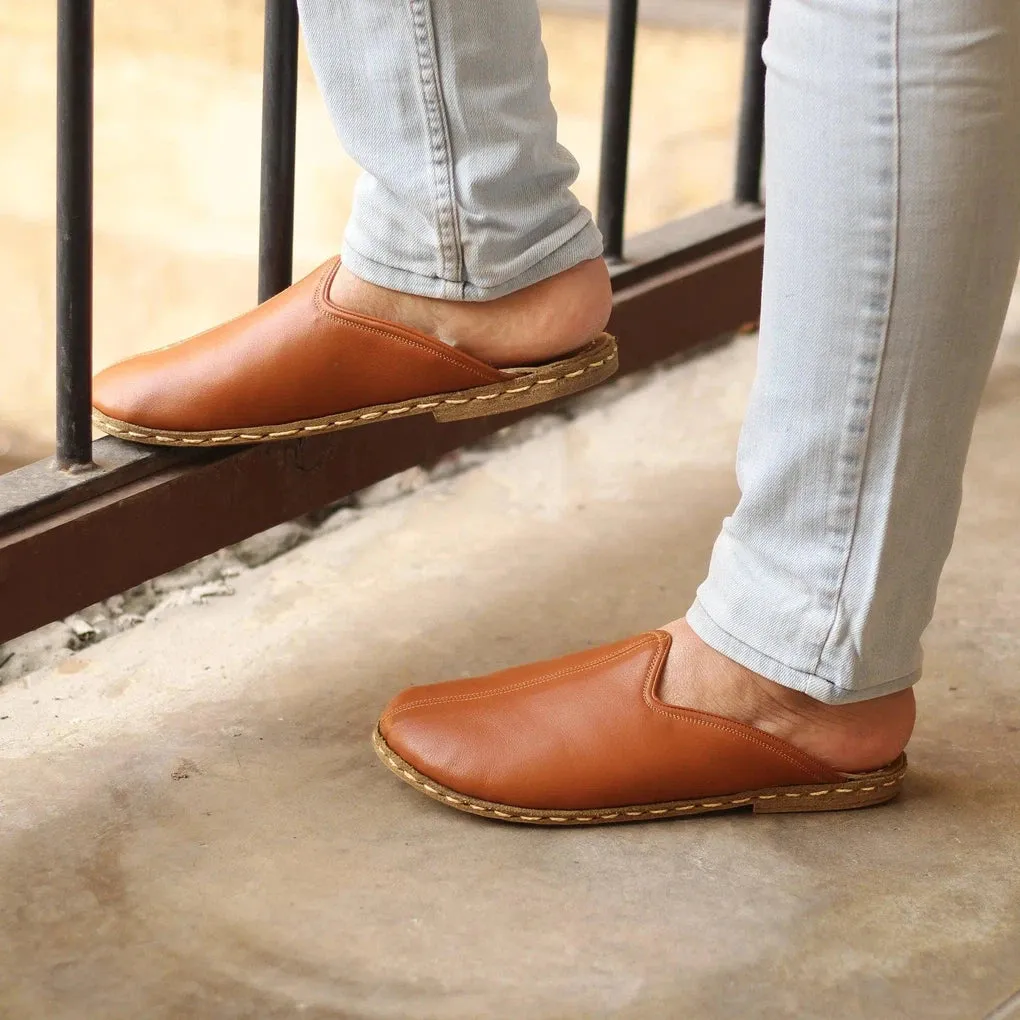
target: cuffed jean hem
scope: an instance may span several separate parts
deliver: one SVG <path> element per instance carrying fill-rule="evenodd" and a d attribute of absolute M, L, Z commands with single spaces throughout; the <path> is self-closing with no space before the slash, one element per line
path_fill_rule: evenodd
<path fill-rule="evenodd" d="M 480 302 L 502 297 L 570 269 L 583 262 L 599 257 L 603 250 L 602 236 L 586 210 L 581 210 L 573 222 L 578 227 L 567 239 L 547 255 L 505 281 L 488 286 L 481 286 L 468 282 L 458 282 L 423 275 L 374 260 L 353 248 L 345 238 L 341 253 L 342 263 L 356 276 L 370 283 L 392 290 L 438 299 Z"/>
<path fill-rule="evenodd" d="M 700 638 L 717 651 L 743 666 L 774 682 L 791 689 L 799 691 L 821 702 L 832 705 L 840 705 L 863 701 L 899 692 L 912 686 L 920 679 L 921 671 L 916 670 L 906 676 L 856 689 L 841 688 L 833 682 L 822 677 L 793 668 L 761 651 L 718 626 L 699 602 L 695 602 L 686 615 L 687 623 Z"/>

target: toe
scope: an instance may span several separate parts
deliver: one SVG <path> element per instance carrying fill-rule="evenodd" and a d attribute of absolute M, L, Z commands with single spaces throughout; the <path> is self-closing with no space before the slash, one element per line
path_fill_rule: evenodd
<path fill-rule="evenodd" d="M 164 427 L 160 413 L 168 395 L 165 381 L 149 367 L 147 357 L 143 355 L 116 364 L 100 372 L 93 380 L 93 406 L 108 418 L 152 428 Z"/>

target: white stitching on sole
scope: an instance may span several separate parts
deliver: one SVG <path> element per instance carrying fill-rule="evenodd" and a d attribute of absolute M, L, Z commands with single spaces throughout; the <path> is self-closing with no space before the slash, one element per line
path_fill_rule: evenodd
<path fill-rule="evenodd" d="M 618 354 L 615 350 L 603 358 L 590 363 L 584 368 L 559 376 L 540 379 L 526 386 L 509 388 L 495 393 L 466 398 L 446 398 L 440 401 L 411 404 L 385 411 L 370 412 L 346 419 L 339 419 L 325 424 L 301 426 L 293 429 L 261 432 L 257 434 L 239 433 L 196 439 L 180 436 L 170 436 L 152 431 L 120 428 L 108 419 L 100 423 L 101 428 L 118 435 L 169 443 L 181 443 L 198 446 L 227 442 L 238 439 L 255 442 L 271 438 L 289 437 L 306 432 L 313 432 L 386 416 L 395 416 L 409 411 L 433 409 L 442 403 L 450 405 L 461 405 L 477 401 L 488 401 L 504 396 L 525 392 L 537 385 L 550 385 L 568 379 L 576 378 L 615 359 Z"/>
<path fill-rule="evenodd" d="M 517 815 L 444 794 L 428 784 L 419 780 L 400 764 L 400 760 L 376 731 L 373 735 L 373 745 L 389 768 L 417 788 L 428 791 L 438 799 L 464 806 L 476 813 L 493 815 L 500 818 L 529 822 L 569 823 L 612 820 L 622 816 L 627 818 L 656 817 L 690 811 L 698 808 L 707 809 L 746 805 L 754 802 L 777 799 L 780 794 L 763 794 L 752 797 L 746 796 L 729 800 L 688 804 L 671 807 L 640 810 L 617 810 L 613 812 L 566 816 L 540 815 Z M 859 788 L 838 787 L 808 792 L 806 796 L 819 796 L 831 793 L 857 793 L 875 791 L 878 787 L 873 785 Z M 889 781 L 881 783 L 881 787 L 897 786 L 902 781 L 906 773 L 905 767 L 903 772 Z M 785 793 L 785 797 L 799 798 L 806 795 L 801 793 Z"/>

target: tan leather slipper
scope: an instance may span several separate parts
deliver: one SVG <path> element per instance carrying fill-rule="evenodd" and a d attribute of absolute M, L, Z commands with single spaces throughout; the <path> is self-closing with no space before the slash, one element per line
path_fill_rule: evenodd
<path fill-rule="evenodd" d="M 884 803 L 897 795 L 908 765 L 904 754 L 884 768 L 857 774 L 842 773 L 768 733 L 736 721 L 663 703 L 655 693 L 671 642 L 669 634 L 659 631 L 548 662 L 518 667 L 488 676 L 412 688 L 401 693 L 386 707 L 372 741 L 385 765 L 417 790 L 447 806 L 495 820 L 542 825 L 571 825 L 650 820 L 745 808 L 761 813 L 840 810 Z"/>
<path fill-rule="evenodd" d="M 402 416 L 430 413 L 439 421 L 479 417 L 522 408 L 585 390 L 610 377 L 617 369 L 616 339 L 604 333 L 568 356 L 537 366 L 497 369 L 439 340 L 399 325 L 346 311 L 329 301 L 329 287 L 339 265 L 338 256 L 278 295 L 244 315 L 190 339 L 128 359 L 100 372 L 93 383 L 94 424 L 105 432 L 131 441 L 156 445 L 205 447 L 275 441 L 338 431 Z"/>

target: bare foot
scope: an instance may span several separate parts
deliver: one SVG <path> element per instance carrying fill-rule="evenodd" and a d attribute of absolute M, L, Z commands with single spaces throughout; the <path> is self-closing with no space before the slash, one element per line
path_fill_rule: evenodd
<path fill-rule="evenodd" d="M 495 367 L 511 367 L 538 364 L 578 349 L 600 333 L 608 322 L 612 301 L 609 274 L 603 259 L 588 260 L 564 272 L 509 295 L 484 302 L 459 302 L 427 298 L 386 289 L 363 281 L 340 265 L 330 289 L 329 300 L 342 308 L 405 325 L 442 340 Z"/>
<path fill-rule="evenodd" d="M 683 619 L 661 628 L 672 635 L 673 643 L 657 694 L 667 704 L 697 709 L 744 722 L 781 738 L 840 771 L 857 772 L 879 768 L 894 760 L 907 744 L 915 721 L 915 699 L 911 689 L 866 701 L 840 706 L 828 705 L 773 682 L 740 665 L 704 643 Z"/>

